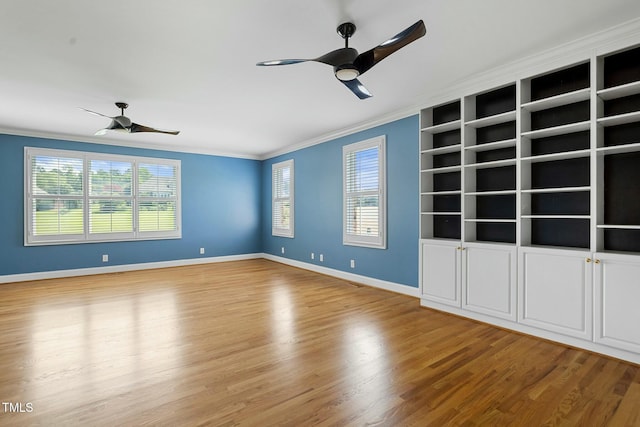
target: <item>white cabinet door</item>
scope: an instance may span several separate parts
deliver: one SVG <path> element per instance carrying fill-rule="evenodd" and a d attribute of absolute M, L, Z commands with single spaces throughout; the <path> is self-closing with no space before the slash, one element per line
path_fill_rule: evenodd
<path fill-rule="evenodd" d="M 460 263 L 461 259 L 460 252 L 460 244 L 456 242 L 436 241 L 432 242 L 424 242 L 421 246 L 422 265 L 421 278 L 421 294 L 422 298 L 449 305 L 460 307 L 460 287 L 461 270 Z"/>
<path fill-rule="evenodd" d="M 592 289 L 593 263 L 588 252 L 540 248 L 520 248 L 518 265 L 519 301 L 518 318 L 521 323 L 559 333 L 585 339 L 592 340 Z"/>
<path fill-rule="evenodd" d="M 640 261 L 638 257 L 612 254 L 596 254 L 595 275 L 595 281 L 596 305 L 595 309 L 596 323 L 595 341 L 607 345 L 622 349 L 640 353 L 640 311 L 638 307 L 640 300 Z"/>
<path fill-rule="evenodd" d="M 467 243 L 462 251 L 463 285 L 463 308 L 473 311 L 515 321 L 516 317 L 516 250 L 515 246 Z"/>

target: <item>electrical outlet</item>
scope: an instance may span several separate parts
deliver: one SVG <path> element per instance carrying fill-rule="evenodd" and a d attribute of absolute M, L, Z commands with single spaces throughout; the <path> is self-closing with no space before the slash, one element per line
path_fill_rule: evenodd
<path fill-rule="evenodd" d="M 315 259 L 315 255 L 312 251 L 311 256 L 311 260 L 314 260 Z"/>
<path fill-rule="evenodd" d="M 205 248 L 201 247 L 199 253 L 201 254 L 205 254 Z"/>
<path fill-rule="evenodd" d="M 356 260 L 352 259 L 350 261 L 350 268 L 353 268 L 351 269 L 355 268 L 355 261 Z"/>
<path fill-rule="evenodd" d="M 281 247 L 281 253 L 284 254 L 285 254 L 285 248 L 283 247 Z"/>
<path fill-rule="evenodd" d="M 103 254 L 102 257 L 102 262 L 108 262 L 109 260 L 109 255 L 107 254 Z"/>
<path fill-rule="evenodd" d="M 323 254 L 320 254 L 319 257 L 319 261 L 322 262 L 323 262 L 324 259 Z"/>

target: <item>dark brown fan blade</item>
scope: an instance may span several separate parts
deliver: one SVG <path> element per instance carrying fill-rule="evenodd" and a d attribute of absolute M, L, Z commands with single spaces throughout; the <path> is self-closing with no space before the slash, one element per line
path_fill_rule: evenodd
<path fill-rule="evenodd" d="M 178 135 L 179 131 L 168 130 L 164 130 L 153 128 L 135 123 L 132 123 L 129 129 L 129 133 L 148 132 L 163 133 L 165 134 Z"/>
<path fill-rule="evenodd" d="M 286 59 L 274 60 L 259 62 L 255 65 L 262 66 L 267 66 L 286 65 L 295 64 L 303 62 L 318 62 L 334 66 L 341 65 L 347 63 L 352 63 L 358 55 L 357 49 L 349 48 L 340 48 L 313 59 Z"/>
<path fill-rule="evenodd" d="M 358 79 L 355 79 L 347 81 L 343 81 L 338 79 L 340 81 L 348 88 L 357 96 L 361 99 L 365 99 L 371 97 L 371 94 Z"/>
<path fill-rule="evenodd" d="M 361 75 L 388 56 L 410 43 L 420 38 L 426 34 L 426 28 L 423 21 L 420 20 L 414 24 L 395 36 L 376 47 L 359 55 L 354 62 L 354 66 L 357 68 Z"/>
<path fill-rule="evenodd" d="M 268 66 L 287 65 L 299 63 L 303 62 L 312 61 L 311 59 L 281 59 L 279 60 L 271 60 L 259 62 L 255 65 L 260 66 Z"/>
<path fill-rule="evenodd" d="M 87 112 L 95 115 L 104 117 L 113 119 L 113 117 L 97 112 L 83 108 L 79 107 L 81 109 Z"/>
<path fill-rule="evenodd" d="M 322 63 L 330 65 L 336 67 L 345 64 L 351 64 L 358 57 L 358 53 L 356 49 L 352 48 L 341 48 L 330 52 L 317 58 L 313 59 L 313 61 Z"/>

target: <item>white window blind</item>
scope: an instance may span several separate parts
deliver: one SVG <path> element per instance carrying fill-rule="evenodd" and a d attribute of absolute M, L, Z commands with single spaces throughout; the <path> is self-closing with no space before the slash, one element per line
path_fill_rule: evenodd
<path fill-rule="evenodd" d="M 133 237 L 134 228 L 132 176 L 133 162 L 96 159 L 88 160 L 90 190 L 88 199 L 89 205 L 89 234 L 93 237 L 103 234 L 119 235 L 123 238 Z"/>
<path fill-rule="evenodd" d="M 344 183 L 343 214 L 343 244 L 382 248 L 386 247 L 386 238 L 385 165 L 385 137 L 381 136 L 343 147 L 343 179 Z"/>
<path fill-rule="evenodd" d="M 28 209 L 29 219 L 26 223 L 32 235 L 44 241 L 59 238 L 63 240 L 71 240 L 76 239 L 83 235 L 85 222 L 84 191 L 84 174 L 83 159 L 69 154 L 54 157 L 36 154 L 30 157 L 28 167 L 32 174 L 30 184 L 27 188 L 29 198 L 31 202 Z"/>
<path fill-rule="evenodd" d="M 293 159 L 278 163 L 272 165 L 272 234 L 276 236 L 290 237 L 294 237 L 294 162 Z"/>
<path fill-rule="evenodd" d="M 92 242 L 164 238 L 180 238 L 180 161 L 166 159 L 159 159 L 33 148 L 25 148 L 25 245 Z"/>
<path fill-rule="evenodd" d="M 177 166 L 168 164 L 141 163 L 138 167 L 139 224 L 139 232 L 144 233 L 151 233 L 171 231 L 177 230 Z"/>

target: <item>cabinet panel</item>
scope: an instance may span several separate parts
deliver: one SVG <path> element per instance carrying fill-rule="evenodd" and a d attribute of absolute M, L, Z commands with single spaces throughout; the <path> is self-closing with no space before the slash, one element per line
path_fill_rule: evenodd
<path fill-rule="evenodd" d="M 596 337 L 594 341 L 631 351 L 640 352 L 640 310 L 638 310 L 638 301 L 640 301 L 640 261 L 636 258 L 625 257 L 603 254 L 596 254 L 596 258 L 600 260 L 596 267 L 596 276 L 595 280 L 596 292 Z"/>
<path fill-rule="evenodd" d="M 592 299 L 591 295 L 592 283 L 592 265 L 589 253 L 559 250 L 536 250 L 532 248 L 521 248 L 518 265 L 520 301 L 519 310 L 519 319 L 522 323 L 559 333 L 587 339 L 592 339 Z"/>
<path fill-rule="evenodd" d="M 463 251 L 463 278 L 464 296 L 463 305 L 466 309 L 515 321 L 516 287 L 516 247 L 466 245 Z"/>
<path fill-rule="evenodd" d="M 459 244 L 449 243 L 422 243 L 422 284 L 421 293 L 423 298 L 454 306 L 460 306 L 460 283 L 461 273 Z"/>

